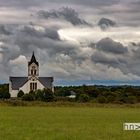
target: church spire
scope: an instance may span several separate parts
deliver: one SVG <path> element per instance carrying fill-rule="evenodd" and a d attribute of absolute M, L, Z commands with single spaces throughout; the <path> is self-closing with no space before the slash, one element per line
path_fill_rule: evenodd
<path fill-rule="evenodd" d="M 28 61 L 28 65 L 32 65 L 30 64 L 35 63 L 38 67 L 39 64 L 36 59 L 34 54 L 34 50 L 30 61 L 29 63 Z"/>

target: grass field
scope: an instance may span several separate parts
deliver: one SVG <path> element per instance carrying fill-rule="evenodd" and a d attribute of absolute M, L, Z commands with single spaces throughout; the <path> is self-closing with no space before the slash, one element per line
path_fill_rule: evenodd
<path fill-rule="evenodd" d="M 140 140 L 140 131 L 123 131 L 123 122 L 140 122 L 140 108 L 127 108 L 129 107 L 121 108 L 113 108 L 93 107 L 95 108 L 89 107 L 35 107 L 37 106 L 31 107 L 10 107 L 6 106 L 4 107 L 0 107 L 0 140 Z"/>

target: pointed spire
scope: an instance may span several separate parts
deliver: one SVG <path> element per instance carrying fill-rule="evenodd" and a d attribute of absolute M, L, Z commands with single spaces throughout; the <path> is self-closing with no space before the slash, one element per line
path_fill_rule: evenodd
<path fill-rule="evenodd" d="M 34 53 L 34 50 L 30 61 L 28 64 L 28 65 L 32 65 L 30 64 L 35 63 L 37 65 L 39 65 L 37 61 L 36 60 Z"/>

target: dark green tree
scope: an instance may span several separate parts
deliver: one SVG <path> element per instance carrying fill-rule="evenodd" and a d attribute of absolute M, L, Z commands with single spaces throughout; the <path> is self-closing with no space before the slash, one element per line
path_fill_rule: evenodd
<path fill-rule="evenodd" d="M 43 100 L 49 102 L 53 101 L 54 100 L 54 96 L 53 92 L 49 89 L 46 89 L 46 87 L 43 91 Z"/>
<path fill-rule="evenodd" d="M 21 97 L 25 94 L 24 93 L 21 89 L 18 93 L 17 97 Z"/>

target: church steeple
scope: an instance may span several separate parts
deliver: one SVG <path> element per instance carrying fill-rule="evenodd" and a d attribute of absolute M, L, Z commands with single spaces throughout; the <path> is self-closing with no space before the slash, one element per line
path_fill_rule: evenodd
<path fill-rule="evenodd" d="M 38 67 L 39 64 L 36 60 L 34 53 L 34 50 L 31 58 L 31 59 L 28 63 L 28 65 L 32 65 L 30 64 L 35 63 Z"/>
<path fill-rule="evenodd" d="M 39 64 L 36 59 L 34 53 L 34 51 L 31 58 L 31 59 L 28 63 L 28 77 L 38 77 L 39 75 Z"/>

